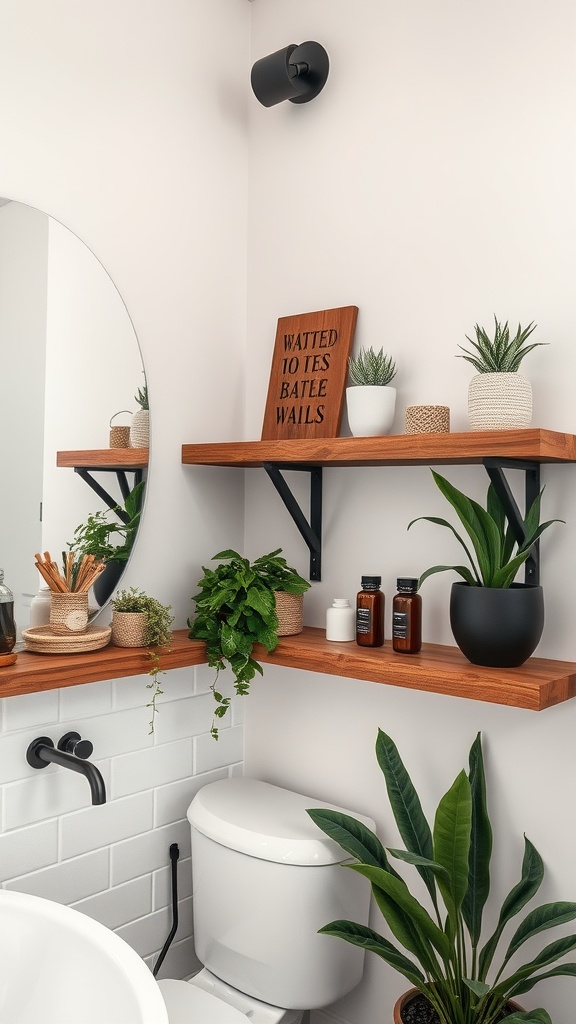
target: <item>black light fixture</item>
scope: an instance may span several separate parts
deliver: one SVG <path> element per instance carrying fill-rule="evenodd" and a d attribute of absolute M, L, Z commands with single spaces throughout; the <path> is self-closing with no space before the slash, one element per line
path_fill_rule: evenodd
<path fill-rule="evenodd" d="M 269 107 L 287 99 L 294 103 L 306 103 L 319 94 L 327 80 L 329 69 L 329 60 L 326 51 L 321 44 L 313 41 L 306 41 L 299 45 L 291 44 L 259 60 L 252 66 L 251 83 L 255 96 L 264 106 Z"/>

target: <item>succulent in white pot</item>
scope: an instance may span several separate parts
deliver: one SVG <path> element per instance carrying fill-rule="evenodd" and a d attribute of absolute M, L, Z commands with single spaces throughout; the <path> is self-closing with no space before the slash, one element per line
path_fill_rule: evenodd
<path fill-rule="evenodd" d="M 397 371 L 394 360 L 381 349 L 377 353 L 371 348 L 361 348 L 356 357 L 350 357 L 348 361 L 349 373 L 353 385 L 346 389 L 346 401 L 349 426 L 353 436 L 380 436 L 391 432 L 394 417 L 396 401 L 396 389 L 389 386 Z"/>
<path fill-rule="evenodd" d="M 530 425 L 532 418 L 532 386 L 530 380 L 518 372 L 522 360 L 534 348 L 544 344 L 539 342 L 525 343 L 537 326 L 532 321 L 525 329 L 519 324 L 515 335 L 511 338 L 507 320 L 502 326 L 495 315 L 494 337 L 490 338 L 485 329 L 476 324 L 475 329 L 476 340 L 466 336 L 474 351 L 458 346 L 465 354 L 456 358 L 464 358 L 473 365 L 477 372 L 470 382 L 468 394 L 468 413 L 471 430 L 495 430 L 525 428 Z"/>

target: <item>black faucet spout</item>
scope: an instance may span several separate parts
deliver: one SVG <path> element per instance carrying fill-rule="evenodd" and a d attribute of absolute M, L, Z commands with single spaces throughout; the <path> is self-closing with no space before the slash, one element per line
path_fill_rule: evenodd
<path fill-rule="evenodd" d="M 39 737 L 30 744 L 27 753 L 27 761 L 34 768 L 45 768 L 49 763 L 53 763 L 81 774 L 88 780 L 90 788 L 93 806 L 106 803 L 106 793 L 104 780 L 99 770 L 90 762 L 65 751 L 55 747 L 51 739 L 47 737 Z"/>

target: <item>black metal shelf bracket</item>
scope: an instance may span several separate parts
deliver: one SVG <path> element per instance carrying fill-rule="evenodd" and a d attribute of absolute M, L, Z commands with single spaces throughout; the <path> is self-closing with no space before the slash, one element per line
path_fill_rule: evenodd
<path fill-rule="evenodd" d="M 504 468 L 521 470 L 525 473 L 524 495 L 526 512 L 540 492 L 540 464 L 530 461 L 496 458 L 484 458 L 483 464 L 493 485 L 497 495 L 504 508 L 506 516 L 516 539 L 521 544 L 524 540 L 523 519 L 508 482 L 503 472 Z M 540 575 L 539 543 L 537 541 L 525 563 L 525 584 L 539 585 Z"/>
<path fill-rule="evenodd" d="M 90 469 L 83 467 L 73 467 L 75 471 L 118 517 L 123 523 L 128 523 L 130 519 L 129 515 L 120 508 L 118 500 L 114 499 L 111 495 L 92 475 Z M 134 477 L 132 487 L 130 485 L 127 478 L 126 471 L 109 467 L 98 467 L 98 472 L 115 472 L 120 490 L 124 503 L 132 490 L 143 480 L 143 471 L 139 468 L 133 470 Z"/>
<path fill-rule="evenodd" d="M 263 467 L 271 480 L 300 533 L 308 547 L 310 554 L 310 579 L 314 581 L 321 581 L 322 519 L 322 468 L 318 466 L 299 464 L 290 464 L 267 462 L 263 462 Z M 282 474 L 282 470 L 304 471 L 310 473 L 310 516 L 307 518 Z"/>

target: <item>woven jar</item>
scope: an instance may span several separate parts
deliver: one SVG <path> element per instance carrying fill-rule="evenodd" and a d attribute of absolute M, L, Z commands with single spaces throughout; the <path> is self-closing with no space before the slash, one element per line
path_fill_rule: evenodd
<path fill-rule="evenodd" d="M 409 434 L 418 433 L 446 433 L 450 431 L 450 411 L 449 407 L 438 405 L 418 405 L 405 408 L 405 433 Z"/>
<path fill-rule="evenodd" d="M 276 605 L 276 611 L 278 618 L 278 636 L 284 636 L 295 635 L 303 631 L 303 594 L 290 594 L 283 591 L 275 591 L 274 594 Z"/>
<path fill-rule="evenodd" d="M 145 409 L 141 409 L 133 414 L 130 430 L 130 448 L 149 448 L 149 410 Z"/>
<path fill-rule="evenodd" d="M 126 612 L 114 610 L 112 618 L 112 643 L 117 646 L 122 647 L 142 647 L 147 646 L 146 640 L 147 614 L 144 612 Z"/>
<path fill-rule="evenodd" d="M 115 417 L 124 413 L 131 414 L 131 410 L 121 410 L 113 415 L 109 422 L 110 429 L 109 436 L 109 447 L 112 449 L 125 449 L 130 448 L 130 425 L 113 425 L 113 421 Z"/>
<path fill-rule="evenodd" d="M 88 624 L 88 594 L 68 592 L 62 593 L 52 592 L 50 606 L 50 626 L 53 633 L 58 634 L 81 633 L 85 632 Z"/>

